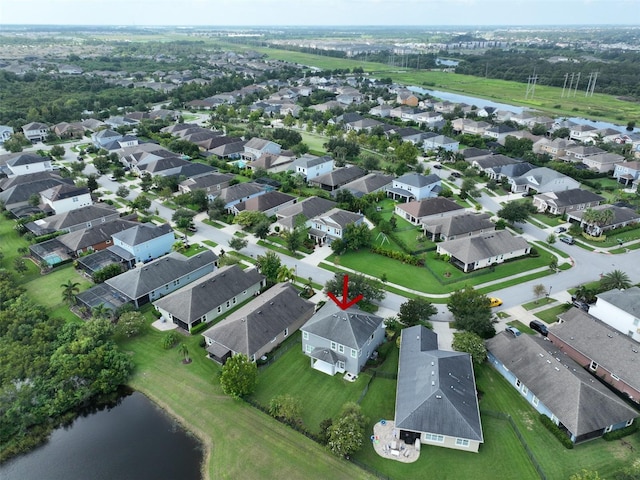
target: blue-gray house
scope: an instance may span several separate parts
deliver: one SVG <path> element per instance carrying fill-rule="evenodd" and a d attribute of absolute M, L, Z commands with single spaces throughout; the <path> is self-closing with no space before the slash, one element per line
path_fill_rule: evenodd
<path fill-rule="evenodd" d="M 503 332 L 486 342 L 489 360 L 496 370 L 539 412 L 547 416 L 576 443 L 599 437 L 608 432 L 626 427 L 632 424 L 638 413 L 549 341 L 527 335 L 513 336 L 507 332 Z"/>
<path fill-rule="evenodd" d="M 373 314 L 361 311 L 356 305 L 346 310 L 341 310 L 334 302 L 329 301 L 301 328 L 302 334 L 302 344 L 303 352 L 311 358 L 311 365 L 314 369 L 330 375 L 347 372 L 354 376 L 358 375 L 363 366 L 378 346 L 383 342 L 385 335 L 385 330 L 383 318 Z"/>
<path fill-rule="evenodd" d="M 150 223 L 142 223 L 126 230 L 112 234 L 113 246 L 109 248 L 127 261 L 134 263 L 145 262 L 159 257 L 170 252 L 175 241 L 175 237 L 172 228 L 167 224 L 157 226 Z"/>

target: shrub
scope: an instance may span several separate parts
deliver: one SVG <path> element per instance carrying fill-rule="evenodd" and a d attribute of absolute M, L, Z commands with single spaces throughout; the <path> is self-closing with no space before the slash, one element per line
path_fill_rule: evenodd
<path fill-rule="evenodd" d="M 541 423 L 564 445 L 568 449 L 573 449 L 574 445 L 570 438 L 547 416 L 541 413 L 539 417 Z"/>
<path fill-rule="evenodd" d="M 179 341 L 179 336 L 177 332 L 173 331 L 166 334 L 163 338 L 162 344 L 164 349 L 170 349 L 174 347 Z"/>
<path fill-rule="evenodd" d="M 603 435 L 603 440 L 610 441 L 619 439 L 633 434 L 637 432 L 639 428 L 639 423 L 635 422 L 627 427 L 609 432 L 608 432 Z"/>

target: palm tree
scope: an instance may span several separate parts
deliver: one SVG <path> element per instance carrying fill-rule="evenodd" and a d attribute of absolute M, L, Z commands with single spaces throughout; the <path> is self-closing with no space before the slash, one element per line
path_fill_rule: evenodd
<path fill-rule="evenodd" d="M 93 307 L 91 312 L 94 319 L 106 319 L 110 316 L 111 312 L 111 308 L 110 310 L 104 303 L 102 303 L 98 305 L 94 307 Z"/>
<path fill-rule="evenodd" d="M 185 343 L 181 343 L 178 349 L 179 353 L 184 357 L 184 363 L 190 363 L 189 351 L 187 346 Z"/>
<path fill-rule="evenodd" d="M 70 279 L 65 283 L 60 285 L 63 290 L 62 294 L 62 298 L 64 302 L 71 306 L 76 303 L 76 296 L 79 292 L 79 282 L 74 282 Z"/>
<path fill-rule="evenodd" d="M 631 281 L 628 275 L 624 272 L 616 269 L 603 275 L 600 280 L 600 285 L 604 292 L 605 291 L 616 289 L 629 289 L 632 285 Z"/>
<path fill-rule="evenodd" d="M 296 271 L 295 267 L 287 267 L 286 265 L 282 265 L 277 272 L 277 282 L 285 282 L 294 280 Z"/>

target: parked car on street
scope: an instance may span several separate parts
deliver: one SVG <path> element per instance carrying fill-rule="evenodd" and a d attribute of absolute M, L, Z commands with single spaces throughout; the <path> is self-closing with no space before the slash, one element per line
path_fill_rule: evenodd
<path fill-rule="evenodd" d="M 529 323 L 529 327 L 534 330 L 538 332 L 542 335 L 546 337 L 548 334 L 548 329 L 546 325 L 542 322 L 538 320 L 534 320 Z"/>
<path fill-rule="evenodd" d="M 489 298 L 490 302 L 490 306 L 493 307 L 497 307 L 502 305 L 503 303 L 503 301 L 501 299 L 493 297 L 491 297 Z"/>
<path fill-rule="evenodd" d="M 442 165 L 438 164 L 434 164 L 433 167 L 435 169 L 442 169 Z"/>
<path fill-rule="evenodd" d="M 554 232 L 554 233 L 559 234 L 566 232 L 568 230 L 564 227 L 560 226 L 561 227 L 556 228 Z"/>
<path fill-rule="evenodd" d="M 516 337 L 521 335 L 521 332 L 515 327 L 507 326 L 505 329 L 505 331 L 509 332 L 511 334 L 515 337 Z"/>
<path fill-rule="evenodd" d="M 575 242 L 572 236 L 561 236 L 559 239 L 560 241 L 569 245 L 573 245 Z"/>

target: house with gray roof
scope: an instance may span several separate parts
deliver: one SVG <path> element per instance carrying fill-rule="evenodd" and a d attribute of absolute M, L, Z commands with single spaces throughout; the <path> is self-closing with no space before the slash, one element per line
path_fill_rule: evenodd
<path fill-rule="evenodd" d="M 177 252 L 171 252 L 165 256 L 133 269 L 107 280 L 105 283 L 125 297 L 137 307 L 148 303 L 172 292 L 200 278 L 206 274 L 213 272 L 217 264 L 217 257 L 212 251 L 208 250 L 189 258 Z"/>
<path fill-rule="evenodd" d="M 276 191 L 269 191 L 264 194 L 254 197 L 236 204 L 230 208 L 231 213 L 236 215 L 243 211 L 256 211 L 264 213 L 268 217 L 275 215 L 279 210 L 295 204 L 297 200 L 297 197 Z"/>
<path fill-rule="evenodd" d="M 527 162 L 516 161 L 512 159 L 512 162 L 510 163 L 488 167 L 484 170 L 488 178 L 494 179 L 500 181 L 505 178 L 509 178 L 520 177 L 536 167 L 533 165 Z M 503 155 L 494 155 L 496 156 L 486 158 L 488 160 L 494 157 L 498 157 Z"/>
<path fill-rule="evenodd" d="M 39 122 L 31 122 L 21 127 L 26 139 L 33 143 L 42 142 L 46 139 L 49 133 L 49 126 L 43 123 Z"/>
<path fill-rule="evenodd" d="M 533 196 L 533 204 L 538 210 L 538 212 L 547 212 L 556 215 L 562 215 L 565 213 L 582 210 L 600 205 L 605 199 L 605 198 L 590 191 L 578 188 L 568 190 L 537 194 Z"/>
<path fill-rule="evenodd" d="M 241 158 L 242 154 L 244 150 L 245 141 L 241 141 L 237 142 L 229 143 L 210 149 L 209 152 L 214 155 L 221 159 L 232 160 Z"/>
<path fill-rule="evenodd" d="M 51 176 L 47 178 L 42 178 L 28 182 L 22 183 L 17 183 L 10 187 L 0 193 L 0 199 L 6 209 L 11 211 L 19 207 L 28 206 L 30 199 L 34 196 L 40 196 L 40 192 L 62 185 L 72 186 L 73 182 L 66 179 L 58 178 Z"/>
<path fill-rule="evenodd" d="M 460 213 L 462 214 L 447 217 L 427 219 L 422 222 L 423 231 L 425 236 L 429 237 L 433 241 L 442 241 L 453 240 L 465 236 L 472 236 L 494 231 L 496 226 L 490 219 L 490 215 L 483 213 Z"/>
<path fill-rule="evenodd" d="M 119 254 L 122 253 L 123 259 L 135 263 L 146 262 L 159 257 L 171 251 L 172 247 L 175 242 L 175 236 L 173 230 L 169 224 L 165 224 L 157 226 L 151 223 L 141 223 L 123 231 L 112 234 L 113 244 L 111 250 Z"/>
<path fill-rule="evenodd" d="M 326 174 L 318 176 L 308 181 L 310 185 L 318 187 L 330 192 L 333 191 L 350 182 L 365 175 L 366 171 L 355 165 L 350 165 L 348 166 L 338 168 Z"/>
<path fill-rule="evenodd" d="M 585 210 L 577 210 L 567 213 L 567 219 L 573 223 L 578 223 L 589 235 L 599 236 L 604 232 L 635 224 L 640 222 L 640 215 L 634 209 L 626 207 L 620 207 L 615 205 L 601 204 Z M 606 210 L 610 210 L 613 214 L 610 220 L 603 224 L 596 223 L 592 221 L 585 221 L 584 217 L 586 210 L 591 210 L 599 212 Z"/>
<path fill-rule="evenodd" d="M 412 201 L 405 203 L 396 204 L 394 213 L 404 219 L 415 225 L 419 225 L 425 220 L 433 218 L 442 218 L 459 214 L 465 209 L 453 201 L 444 197 L 435 197 L 417 201 Z"/>
<path fill-rule="evenodd" d="M 484 441 L 472 360 L 468 353 L 439 350 L 438 345 L 437 334 L 420 325 L 403 329 L 401 337 L 395 408 L 395 428 L 399 430 L 399 438 L 409 444 L 414 444 L 417 439 L 424 444 L 473 452 L 478 452 L 479 447 Z"/>
<path fill-rule="evenodd" d="M 307 182 L 319 176 L 330 173 L 334 167 L 334 159 L 327 155 L 319 157 L 311 154 L 305 154 L 299 158 L 294 160 L 290 165 L 288 169 L 296 174 L 302 175 Z"/>
<path fill-rule="evenodd" d="M 259 293 L 266 283 L 265 278 L 254 268 L 243 270 L 235 264 L 223 267 L 208 274 L 186 286 L 153 302 L 156 309 L 161 313 L 163 318 L 190 332 L 193 327 L 202 323 L 209 323 L 213 321 Z"/>
<path fill-rule="evenodd" d="M 337 238 L 341 239 L 345 229 L 350 225 L 358 226 L 364 222 L 364 215 L 344 210 L 338 208 L 334 208 L 329 211 L 308 220 L 306 225 L 310 227 L 308 234 L 310 238 L 320 245 L 326 243 L 330 244 L 333 240 Z"/>
<path fill-rule="evenodd" d="M 107 248 L 113 244 L 112 236 L 135 227 L 138 223 L 124 219 L 118 218 L 111 221 L 97 224 L 87 228 L 70 232 L 60 236 L 55 239 L 64 245 L 74 256 L 78 256 L 83 253 L 101 250 Z"/>
<path fill-rule="evenodd" d="M 507 260 L 520 257 L 529 254 L 531 247 L 524 238 L 515 236 L 505 230 L 497 230 L 473 236 L 458 238 L 437 244 L 437 253 L 443 255 L 449 255 L 452 263 L 466 273 L 483 268 L 502 263 Z"/>
<path fill-rule="evenodd" d="M 590 307 L 589 312 L 590 314 L 606 324 L 612 327 L 621 333 L 632 338 L 636 341 L 640 341 L 640 287 L 635 286 L 627 289 L 614 289 L 596 295 L 597 299 L 596 303 Z M 640 395 L 638 399 L 640 402 Z"/>
<path fill-rule="evenodd" d="M 69 211 L 60 214 L 47 217 L 25 224 L 25 228 L 32 233 L 37 236 L 53 233 L 57 231 L 70 232 L 80 230 L 111 221 L 119 218 L 120 215 L 116 208 L 106 204 L 96 204 Z"/>
<path fill-rule="evenodd" d="M 4 144 L 4 142 L 10 139 L 14 132 L 13 127 L 5 125 L 0 125 L 0 146 Z"/>
<path fill-rule="evenodd" d="M 548 338 L 557 348 L 595 376 L 636 403 L 640 405 L 640 371 L 637 367 L 640 344 L 629 334 L 625 334 L 624 329 L 628 328 L 637 336 L 638 327 L 632 324 L 640 315 L 639 309 L 640 291 L 639 287 L 633 287 L 634 292 L 628 296 L 623 296 L 624 291 L 616 290 L 605 292 L 614 297 L 612 301 L 623 308 L 616 306 L 611 303 L 598 299 L 598 308 L 592 306 L 587 313 L 575 307 L 559 315 L 559 322 L 549 329 Z M 625 318 L 619 320 L 616 315 L 620 314 Z"/>
<path fill-rule="evenodd" d="M 225 203 L 225 208 L 228 210 L 235 205 L 242 202 L 266 193 L 267 191 L 264 186 L 254 182 L 246 182 L 233 185 L 223 189 L 219 192 L 210 192 L 209 197 L 211 201 L 216 198 L 221 198 Z"/>
<path fill-rule="evenodd" d="M 425 152 L 436 151 L 439 149 L 442 149 L 448 151 L 458 151 L 460 142 L 449 137 L 444 135 L 439 135 L 431 133 L 425 133 L 423 136 L 423 149 Z"/>
<path fill-rule="evenodd" d="M 297 291 L 290 283 L 278 283 L 203 333 L 209 358 L 223 364 L 234 354 L 244 354 L 252 361 L 256 361 L 274 349 L 295 332 L 313 315 L 314 307 L 313 303 L 299 296 Z"/>
<path fill-rule="evenodd" d="M 109 129 L 103 129 L 105 130 L 100 130 L 92 134 L 91 137 L 93 145 L 97 148 L 103 148 L 109 145 L 122 139 L 123 135 L 113 130 Z"/>
<path fill-rule="evenodd" d="M 17 152 L 19 153 L 12 153 L 0 156 L 0 173 L 3 173 L 9 177 L 48 171 L 53 171 L 53 166 L 50 158 L 41 156 L 33 153 Z"/>
<path fill-rule="evenodd" d="M 640 161 L 631 161 L 627 162 L 616 163 L 614 171 L 613 176 L 618 182 L 624 184 L 626 188 L 630 185 L 637 186 L 640 179 Z"/>
<path fill-rule="evenodd" d="M 486 129 L 485 127 L 484 136 L 491 138 L 498 142 L 504 141 L 508 135 L 512 134 L 517 129 L 507 125 L 501 124 L 490 126 Z"/>
<path fill-rule="evenodd" d="M 434 174 L 426 175 L 418 173 L 407 173 L 398 178 L 394 179 L 391 185 L 386 189 L 387 195 L 395 200 L 401 200 L 406 202 L 424 200 L 422 199 L 437 197 L 442 190 L 440 177 Z"/>
<path fill-rule="evenodd" d="M 257 159 L 261 156 L 266 153 L 277 155 L 280 155 L 281 151 L 281 146 L 275 142 L 265 139 L 255 137 L 244 143 L 244 151 L 243 158 L 252 161 Z"/>
<path fill-rule="evenodd" d="M 357 305 L 345 310 L 340 309 L 335 303 L 330 301 L 321 307 L 300 330 L 302 331 L 302 349 L 304 354 L 310 357 L 311 368 L 332 376 L 338 373 L 343 373 L 347 372 L 354 376 L 358 375 L 366 362 L 380 344 L 384 341 L 385 329 L 383 318 L 360 310 Z"/>
<path fill-rule="evenodd" d="M 591 169 L 599 173 L 610 172 L 614 170 L 616 165 L 625 160 L 623 156 L 615 153 L 605 152 L 589 156 L 583 159 L 582 163 Z"/>
<path fill-rule="evenodd" d="M 43 210 L 51 212 L 52 210 L 56 215 L 64 212 L 91 205 L 93 202 L 88 187 L 78 187 L 63 183 L 40 192 L 40 196 Z"/>
<path fill-rule="evenodd" d="M 337 204 L 333 201 L 320 197 L 314 196 L 305 199 L 282 209 L 276 213 L 277 219 L 274 226 L 278 226 L 283 230 L 294 230 L 297 221 L 304 223 L 311 219 L 321 215 L 333 209 Z"/>
<path fill-rule="evenodd" d="M 354 196 L 358 198 L 368 194 L 374 193 L 379 191 L 383 191 L 393 183 L 393 176 L 389 175 L 385 175 L 380 173 L 373 172 L 354 180 L 346 184 L 331 193 L 334 198 L 338 191 L 348 191 Z"/>
<path fill-rule="evenodd" d="M 572 178 L 546 167 L 539 167 L 530 170 L 521 176 L 513 177 L 506 177 L 511 187 L 511 191 L 515 193 L 521 192 L 532 191 L 539 193 L 555 192 L 563 190 L 575 189 L 580 187 L 580 183 Z"/>
<path fill-rule="evenodd" d="M 225 188 L 227 188 L 235 176 L 232 174 L 217 172 L 211 172 L 194 178 L 189 178 L 179 183 L 178 188 L 181 193 L 190 193 L 199 190 L 204 190 L 208 196 L 211 192 L 218 192 Z"/>
<path fill-rule="evenodd" d="M 555 345 L 541 338 L 524 334 L 516 337 L 505 331 L 486 341 L 489 362 L 528 402 L 538 412 L 547 416 L 575 443 L 597 438 L 608 432 L 620 429 L 632 424 L 638 413 L 610 390 L 566 355 Z M 548 330 L 550 336 L 555 327 Z"/>

